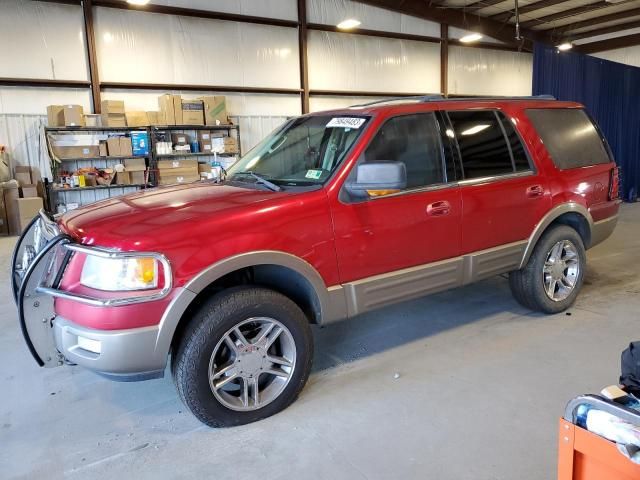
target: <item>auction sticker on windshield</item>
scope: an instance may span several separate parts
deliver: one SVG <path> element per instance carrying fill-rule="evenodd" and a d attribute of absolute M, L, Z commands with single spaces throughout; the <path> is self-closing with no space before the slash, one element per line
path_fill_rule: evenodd
<path fill-rule="evenodd" d="M 307 178 L 319 180 L 322 174 L 322 170 L 308 170 L 305 176 Z"/>
<path fill-rule="evenodd" d="M 331 119 L 329 123 L 325 126 L 328 128 L 334 127 L 337 128 L 352 128 L 357 129 L 361 127 L 366 120 L 365 118 L 349 117 L 336 117 Z"/>

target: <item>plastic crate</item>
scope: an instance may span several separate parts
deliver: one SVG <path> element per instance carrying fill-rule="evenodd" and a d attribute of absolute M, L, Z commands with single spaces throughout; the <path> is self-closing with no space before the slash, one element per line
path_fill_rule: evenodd
<path fill-rule="evenodd" d="M 579 405 L 587 404 L 596 409 L 604 411 L 636 425 L 640 425 L 640 413 L 617 404 L 603 397 L 592 395 L 586 395 L 575 398 L 567 406 L 564 418 L 560 420 L 559 431 L 558 462 L 558 480 L 640 480 L 640 465 L 635 464 L 619 452 L 615 443 L 592 433 L 576 425 L 576 410 Z"/>

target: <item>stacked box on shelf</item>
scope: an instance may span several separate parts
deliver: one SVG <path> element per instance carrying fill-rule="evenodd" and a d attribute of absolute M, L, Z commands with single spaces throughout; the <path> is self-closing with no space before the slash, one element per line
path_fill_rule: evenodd
<path fill-rule="evenodd" d="M 101 103 L 102 127 L 125 127 L 127 126 L 124 101 L 116 100 L 103 100 Z"/>
<path fill-rule="evenodd" d="M 179 183 L 188 183 L 196 181 L 200 179 L 198 168 L 198 163 L 196 160 L 188 159 L 177 159 L 175 160 L 162 160 L 158 161 L 158 184 L 165 185 Z"/>

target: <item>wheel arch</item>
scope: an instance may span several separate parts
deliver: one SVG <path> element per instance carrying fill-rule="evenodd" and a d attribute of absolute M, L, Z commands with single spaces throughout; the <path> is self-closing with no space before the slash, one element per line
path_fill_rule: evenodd
<path fill-rule="evenodd" d="M 273 289 L 288 297 L 301 307 L 309 319 L 310 323 L 323 324 L 345 317 L 347 311 L 345 297 L 341 286 L 328 288 L 315 268 L 303 259 L 285 252 L 271 251 L 258 251 L 238 255 L 220 261 L 203 270 L 185 285 L 172 301 L 162 317 L 155 350 L 168 355 L 173 342 L 180 334 L 192 312 L 200 305 L 203 300 L 223 289 L 248 283 Z"/>
<path fill-rule="evenodd" d="M 546 214 L 538 224 L 529 238 L 520 266 L 522 268 L 526 265 L 538 241 L 545 232 L 553 226 L 558 224 L 570 226 L 578 232 L 582 239 L 586 250 L 590 248 L 594 222 L 590 213 L 583 205 L 575 202 L 568 202 L 556 206 Z"/>

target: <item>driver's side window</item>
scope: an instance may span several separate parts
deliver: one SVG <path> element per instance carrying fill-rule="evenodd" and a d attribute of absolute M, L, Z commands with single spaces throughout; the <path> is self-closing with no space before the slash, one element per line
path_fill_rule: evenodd
<path fill-rule="evenodd" d="M 400 162 L 405 164 L 407 176 L 407 189 L 418 188 L 445 182 L 444 174 L 442 152 L 436 117 L 434 113 L 421 113 L 395 117 L 388 120 L 380 129 L 364 153 L 364 162 L 381 162 L 385 161 Z"/>

